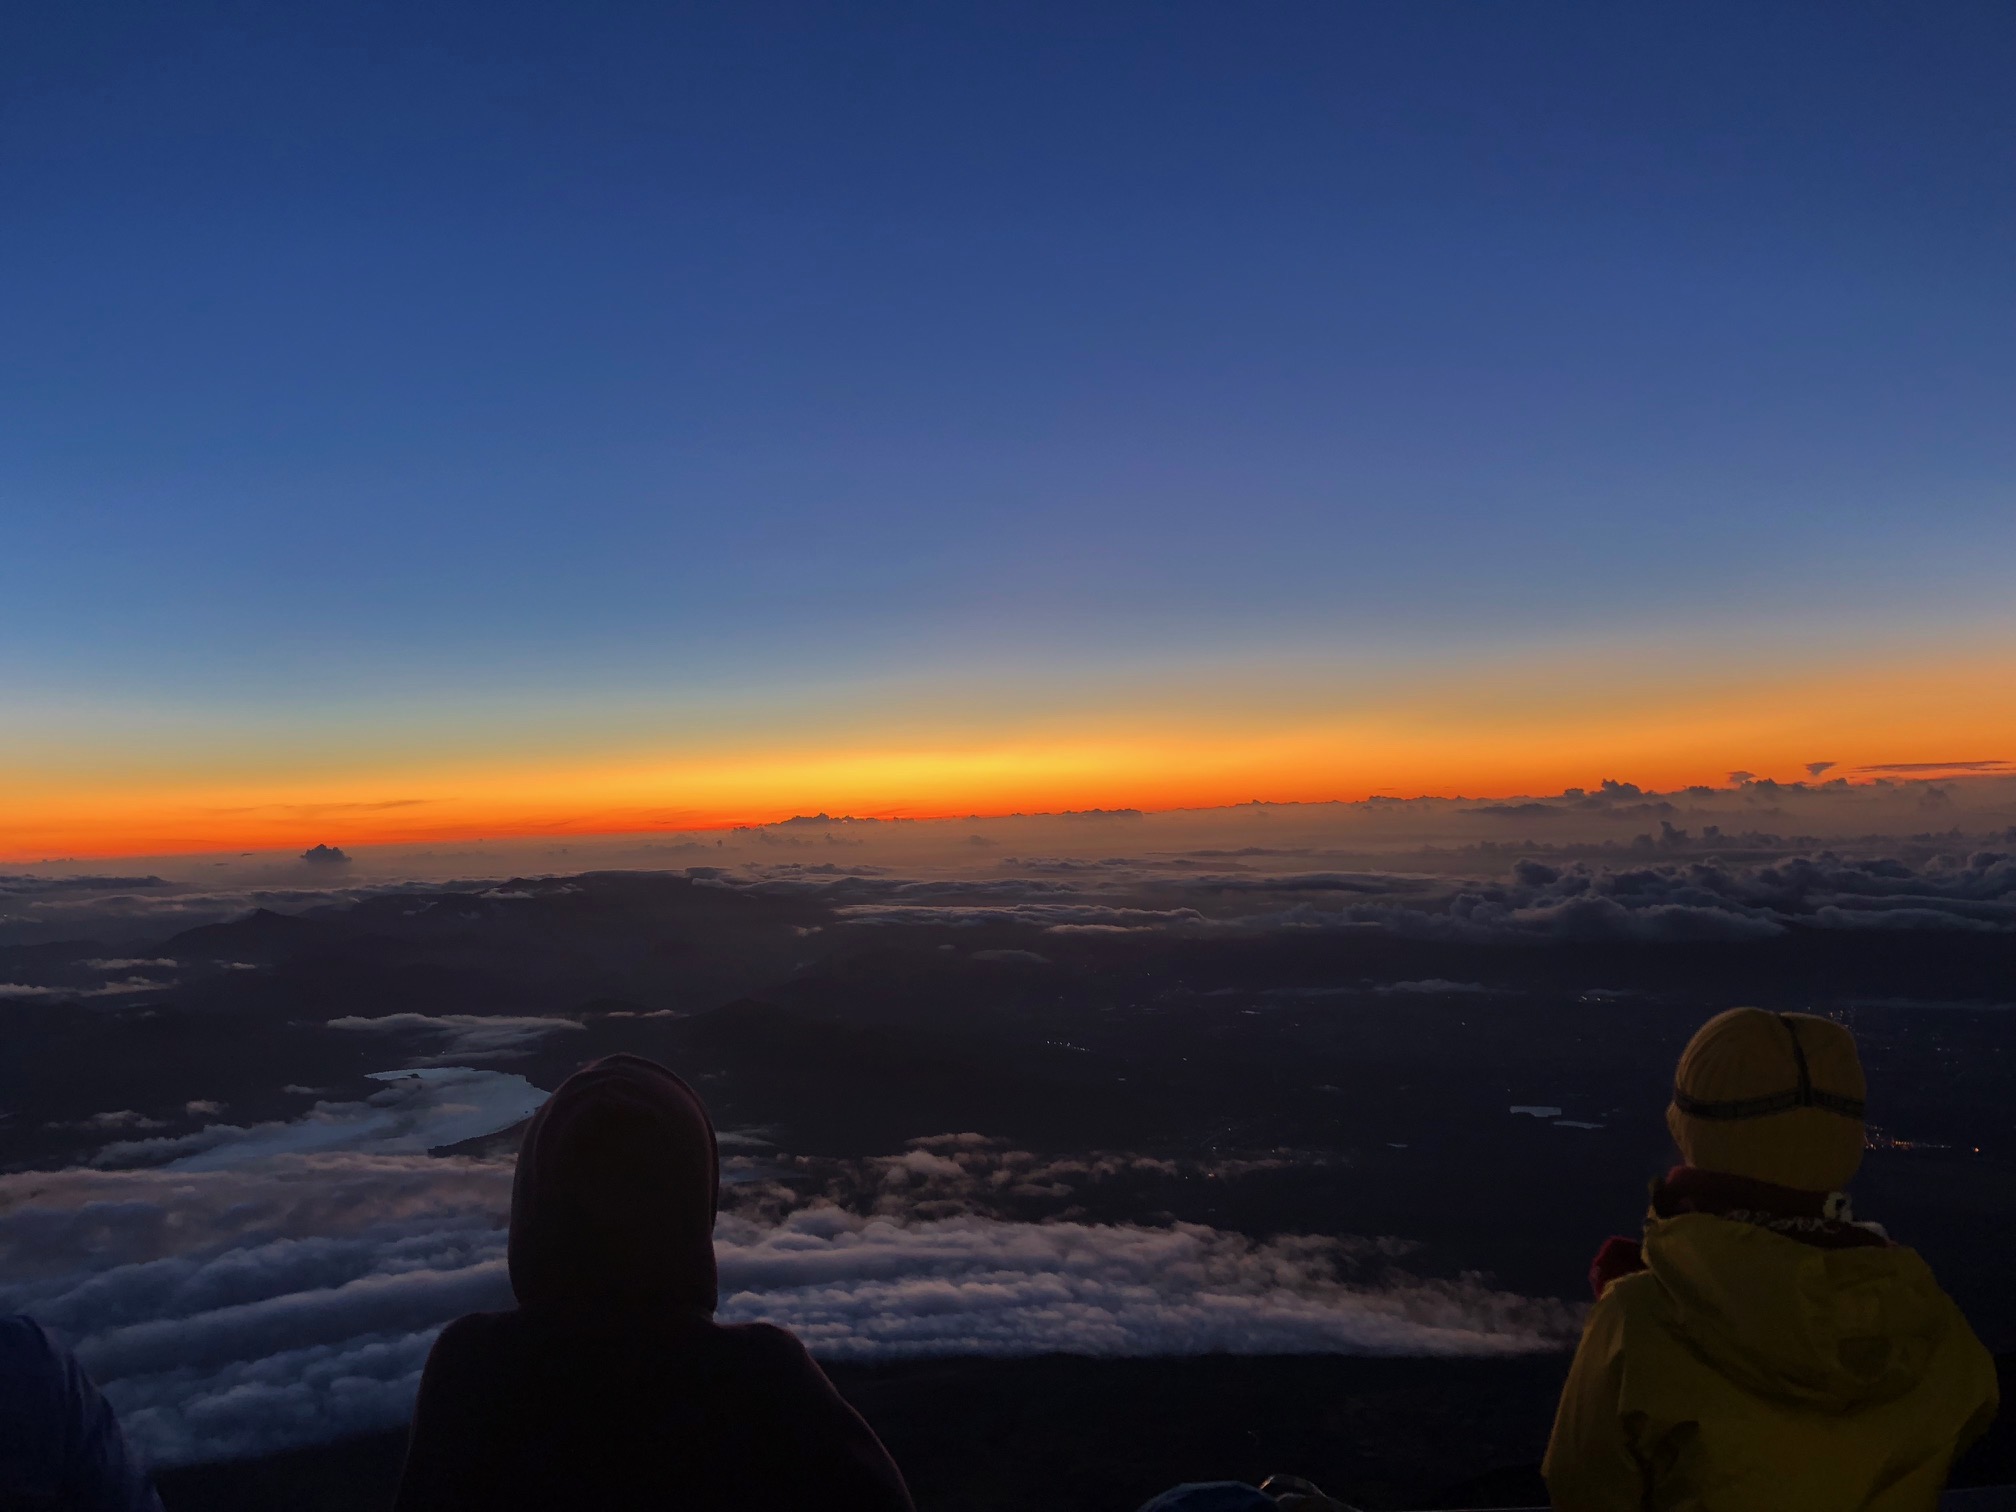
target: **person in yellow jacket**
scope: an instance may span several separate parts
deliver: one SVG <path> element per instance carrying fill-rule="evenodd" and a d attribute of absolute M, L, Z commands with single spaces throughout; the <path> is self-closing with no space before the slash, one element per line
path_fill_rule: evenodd
<path fill-rule="evenodd" d="M 1591 1279 L 1598 1292 L 1560 1401 L 1542 1472 L 1559 1512 L 1932 1512 L 1958 1452 L 1989 1425 L 1998 1406 L 1994 1362 L 1916 1252 L 1890 1242 L 1874 1224 L 1856 1224 L 1842 1190 L 1862 1162 L 1864 1076 L 1850 1031 L 1826 1018 L 1737 1007 L 1710 1019 L 1682 1052 L 1667 1120 L 1685 1163 L 1654 1184 L 1642 1245 L 1613 1238 L 1599 1255 Z"/>

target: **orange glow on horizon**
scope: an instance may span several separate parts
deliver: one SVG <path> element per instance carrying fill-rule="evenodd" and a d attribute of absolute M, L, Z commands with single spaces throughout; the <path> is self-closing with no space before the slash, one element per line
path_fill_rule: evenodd
<path fill-rule="evenodd" d="M 195 779 L 133 761 L 121 769 L 0 766 L 9 801 L 0 813 L 0 855 L 12 866 L 53 859 L 286 849 L 718 829 L 819 812 L 881 818 L 928 818 L 1109 808 L 1206 808 L 1250 801 L 1323 802 L 1375 795 L 1493 797 L 1551 793 L 1613 777 L 1658 790 L 1724 782 L 1732 766 L 1791 781 L 1815 758 L 1838 761 L 1837 775 L 1864 763 L 1998 758 L 2016 751 L 2016 657 L 2002 656 L 1742 678 L 1676 680 L 1536 667 L 1466 687 L 1428 681 L 1384 689 L 1345 708 L 1317 707 L 1317 693 L 1262 709 L 1202 690 L 1188 709 L 1132 710 L 1052 728 L 1003 714 L 999 729 L 979 734 L 915 728 L 879 742 L 854 731 L 763 742 L 532 761 L 486 750 L 462 760 L 386 758 L 337 770 L 282 762 L 256 778 Z"/>

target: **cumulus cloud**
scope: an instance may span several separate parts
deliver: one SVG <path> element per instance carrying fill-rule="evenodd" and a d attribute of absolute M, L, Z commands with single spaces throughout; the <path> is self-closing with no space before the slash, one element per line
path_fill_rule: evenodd
<path fill-rule="evenodd" d="M 418 1060 L 417 1065 L 444 1065 L 459 1061 L 508 1059 L 528 1054 L 544 1037 L 557 1032 L 579 1032 L 584 1026 L 574 1019 L 537 1016 L 494 1016 L 463 1014 L 429 1015 L 412 1011 L 375 1017 L 345 1016 L 329 1020 L 327 1027 L 338 1031 L 384 1035 L 411 1035 L 433 1042 L 435 1052 Z"/>
<path fill-rule="evenodd" d="M 351 864 L 351 857 L 341 849 L 324 844 L 316 844 L 301 854 L 301 860 L 312 864 L 338 866 Z"/>
<path fill-rule="evenodd" d="M 510 1303 L 502 1248 L 512 1172 L 509 1163 L 376 1153 L 280 1154 L 226 1169 L 79 1170 L 0 1177 L 0 1309 L 26 1311 L 73 1339 L 146 1458 L 163 1465 L 256 1454 L 404 1422 L 433 1333 L 453 1315 Z M 1202 1226 L 1009 1221 L 982 1212 L 992 1195 L 1034 1186 L 1047 1190 L 1172 1164 L 1124 1154 L 1045 1159 L 970 1133 L 933 1136 L 887 1158 L 826 1166 L 855 1207 L 754 1182 L 717 1227 L 725 1320 L 779 1322 L 828 1358 L 987 1353 L 1161 1354 L 1206 1352 L 1501 1353 L 1558 1347 L 1573 1339 L 1580 1309 L 1500 1292 L 1475 1277 L 1424 1280 L 1397 1267 L 1407 1247 L 1394 1241 L 1315 1235 L 1254 1238 Z"/>
<path fill-rule="evenodd" d="M 1810 777 L 1817 778 L 1836 767 L 1838 763 L 1834 761 L 1822 760 L 1805 763 L 1805 769 Z"/>

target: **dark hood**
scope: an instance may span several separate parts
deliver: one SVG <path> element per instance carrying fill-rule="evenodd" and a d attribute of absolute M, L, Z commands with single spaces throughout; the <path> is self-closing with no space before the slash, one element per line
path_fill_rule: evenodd
<path fill-rule="evenodd" d="M 701 1099 L 679 1077 L 649 1059 L 621 1053 L 599 1061 L 570 1076 L 532 1118 L 520 1149 L 514 1183 L 508 1253 L 511 1284 L 521 1307 L 542 1308 L 654 1307 L 713 1313 L 718 1295 L 712 1233 L 718 1194 L 718 1161 L 714 1129 Z"/>

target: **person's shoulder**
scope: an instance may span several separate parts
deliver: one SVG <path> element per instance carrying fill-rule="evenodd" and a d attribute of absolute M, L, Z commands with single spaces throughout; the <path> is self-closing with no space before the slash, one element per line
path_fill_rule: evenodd
<path fill-rule="evenodd" d="M 784 1328 L 762 1323 L 716 1325 L 711 1329 L 717 1359 L 723 1359 L 733 1373 L 748 1378 L 760 1378 L 778 1390 L 794 1385 L 821 1395 L 833 1389 L 824 1371 L 797 1336 Z"/>
<path fill-rule="evenodd" d="M 1651 1270 L 1638 1270 L 1621 1275 L 1610 1281 L 1594 1305 L 1598 1309 L 1609 1308 L 1616 1311 L 1626 1311 L 1651 1306 L 1662 1295 L 1663 1289 L 1657 1276 Z"/>
<path fill-rule="evenodd" d="M 446 1324 L 437 1336 L 429 1356 L 429 1367 L 437 1371 L 444 1368 L 477 1365 L 511 1349 L 517 1315 L 511 1312 L 468 1313 Z"/>
<path fill-rule="evenodd" d="M 1605 1335 L 1619 1342 L 1640 1335 L 1648 1328 L 1664 1330 L 1670 1327 L 1675 1309 L 1674 1298 L 1660 1277 L 1654 1271 L 1646 1270 L 1627 1274 L 1612 1280 L 1591 1308 L 1585 1330 L 1586 1334 Z"/>
<path fill-rule="evenodd" d="M 55 1463 L 104 1432 L 104 1425 L 112 1421 L 109 1410 L 72 1351 L 54 1333 L 24 1314 L 0 1317 L 0 1402 L 9 1420 L 5 1436 L 34 1457 L 56 1456 Z"/>
<path fill-rule="evenodd" d="M 786 1329 L 767 1323 L 714 1325 L 714 1333 L 720 1347 L 726 1352 L 750 1362 L 782 1366 L 803 1367 L 812 1363 L 810 1354 L 797 1336 Z"/>
<path fill-rule="evenodd" d="M 40 1323 L 25 1315 L 0 1315 L 0 1374 L 10 1391 L 17 1392 L 36 1385 L 47 1391 L 61 1382 L 68 1353 Z"/>
<path fill-rule="evenodd" d="M 1642 1336 L 1647 1328 L 1663 1328 L 1672 1302 L 1656 1275 L 1649 1271 L 1636 1271 L 1615 1278 L 1607 1284 L 1602 1294 L 1591 1306 L 1584 1322 L 1583 1345 L 1615 1351 L 1623 1347 L 1629 1339 Z"/>
<path fill-rule="evenodd" d="M 49 1355 L 54 1353 L 55 1347 L 46 1329 L 34 1319 L 24 1314 L 0 1314 L 0 1349 L 11 1354 L 32 1354 Z"/>

